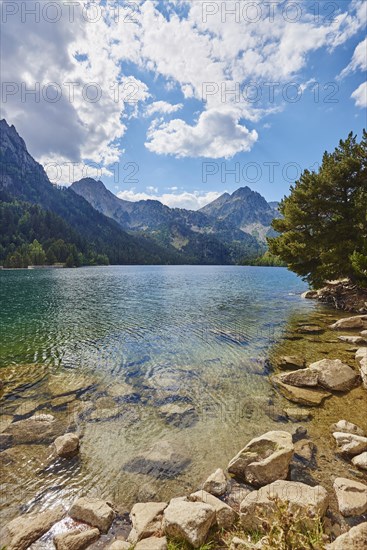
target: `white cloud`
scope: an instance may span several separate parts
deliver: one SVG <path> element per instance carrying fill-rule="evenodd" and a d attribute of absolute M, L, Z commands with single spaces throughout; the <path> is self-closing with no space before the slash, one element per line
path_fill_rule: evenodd
<path fill-rule="evenodd" d="M 121 199 L 134 202 L 142 200 L 157 200 L 172 208 L 183 208 L 193 210 L 197 210 L 219 197 L 221 193 L 213 191 L 205 192 L 196 191 L 192 192 L 172 193 L 156 194 L 140 192 L 136 192 L 134 188 L 129 190 L 121 191 L 116 195 Z"/>
<path fill-rule="evenodd" d="M 355 101 L 355 105 L 358 107 L 363 108 L 367 108 L 367 82 L 364 82 L 353 92 L 351 96 Z"/>
<path fill-rule="evenodd" d="M 172 104 L 168 102 L 164 101 L 156 101 L 146 107 L 146 114 L 149 118 L 150 117 L 155 114 L 159 113 L 160 114 L 171 114 L 176 112 L 182 109 L 183 108 L 183 104 Z"/>
<path fill-rule="evenodd" d="M 348 66 L 341 72 L 340 77 L 343 78 L 352 72 L 357 70 L 366 71 L 367 69 L 367 36 L 363 41 L 359 43 L 355 49 L 352 59 Z"/>
<path fill-rule="evenodd" d="M 172 155 L 179 157 L 189 157 L 230 158 L 240 151 L 249 151 L 258 138 L 256 130 L 249 131 L 246 127 L 240 123 L 241 111 L 227 107 L 220 109 L 212 109 L 205 111 L 200 115 L 196 125 L 191 126 L 184 121 L 176 118 L 168 123 L 163 123 L 158 126 L 153 125 L 148 133 L 148 140 L 145 146 L 151 151 L 159 154 Z"/>
<path fill-rule="evenodd" d="M 159 11 L 160 3 L 151 0 L 139 1 L 124 6 L 120 0 L 95 1 L 102 16 L 92 23 L 82 13 L 88 2 L 83 0 L 74 9 L 74 21 L 70 22 L 70 9 L 62 1 L 62 19 L 56 23 L 46 22 L 43 17 L 38 24 L 31 15 L 24 24 L 21 20 L 21 10 L 2 25 L 2 81 L 21 85 L 25 81 L 31 87 L 38 83 L 42 87 L 53 81 L 62 88 L 61 100 L 54 104 L 42 97 L 38 103 L 29 96 L 22 102 L 19 93 L 9 97 L 3 105 L 3 115 L 14 124 L 29 144 L 30 151 L 37 159 L 79 163 L 88 160 L 107 166 L 119 160 L 121 153 L 119 140 L 124 137 L 132 117 L 149 114 L 171 114 L 179 110 L 180 104 L 173 105 L 164 101 L 153 102 L 146 110 L 143 106 L 151 96 L 147 84 L 126 73 L 126 68 L 135 63 L 141 73 L 151 71 L 162 80 L 167 91 L 180 90 L 185 98 L 203 99 L 203 84 L 208 83 L 232 85 L 254 81 L 261 85 L 269 81 L 284 83 L 291 79 L 302 82 L 302 71 L 307 65 L 310 54 L 323 47 L 331 51 L 364 28 L 366 19 L 365 0 L 353 0 L 337 11 L 334 17 L 316 17 L 304 10 L 302 18 L 294 23 L 287 22 L 283 14 L 284 3 L 257 2 L 267 14 L 271 3 L 275 8 L 274 21 L 265 16 L 256 24 L 245 21 L 236 22 L 230 15 L 223 24 L 221 10 L 203 22 L 203 2 L 167 2 L 169 17 Z M 146 147 L 154 153 L 187 156 L 230 157 L 239 152 L 249 151 L 258 138 L 256 131 L 247 129 L 245 121 L 257 122 L 267 114 L 277 112 L 282 106 L 263 99 L 258 105 L 228 97 L 223 98 L 220 92 L 207 97 L 197 121 L 193 125 L 182 119 L 171 120 L 167 125 L 158 120 L 150 126 Z M 361 43 L 356 50 L 348 70 L 365 67 Z M 102 91 L 101 97 L 96 102 L 85 99 L 90 83 L 89 92 Z M 68 96 L 68 81 L 76 84 L 73 101 Z M 354 93 L 354 99 L 360 104 L 362 91 L 359 87 Z M 42 3 L 29 0 L 25 3 L 29 10 Z M 139 3 L 139 13 L 133 13 L 132 7 Z M 181 5 L 185 5 L 185 16 L 178 9 Z M 219 7 L 226 3 L 216 2 Z"/>

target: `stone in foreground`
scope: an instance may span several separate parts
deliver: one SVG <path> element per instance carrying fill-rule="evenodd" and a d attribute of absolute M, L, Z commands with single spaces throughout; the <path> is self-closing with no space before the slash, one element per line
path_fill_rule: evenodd
<path fill-rule="evenodd" d="M 79 437 L 75 434 L 69 433 L 64 435 L 57 438 L 54 442 L 55 449 L 56 453 L 59 457 L 68 458 L 75 456 L 79 449 Z"/>
<path fill-rule="evenodd" d="M 302 388 L 285 384 L 280 380 L 278 376 L 274 376 L 273 381 L 275 385 L 279 390 L 285 398 L 286 397 L 289 401 L 291 401 L 301 405 L 310 406 L 317 406 L 321 405 L 326 398 L 331 396 L 330 393 L 323 390 L 311 388 Z"/>
<path fill-rule="evenodd" d="M 367 315 L 357 315 L 359 316 L 354 316 L 342 319 L 339 320 L 329 327 L 334 330 L 351 329 L 363 329 L 367 328 Z"/>
<path fill-rule="evenodd" d="M 282 502 L 288 502 L 290 511 L 294 513 L 298 511 L 306 516 L 304 523 L 308 525 L 308 517 L 311 521 L 316 517 L 322 518 L 326 511 L 328 504 L 328 498 L 327 491 L 321 486 L 317 486 L 313 487 L 299 482 L 285 481 L 277 481 L 248 494 L 242 502 L 240 508 L 240 522 L 243 528 L 252 530 L 261 528 L 262 521 L 260 518 L 266 517 L 269 521 L 275 516 L 276 508 L 274 498 L 278 499 Z"/>
<path fill-rule="evenodd" d="M 367 548 L 367 521 L 356 526 L 351 528 L 348 532 L 339 536 L 333 543 L 326 545 L 326 550 L 362 550 Z"/>
<path fill-rule="evenodd" d="M 292 437 L 288 432 L 282 431 L 272 431 L 266 433 L 261 436 L 250 441 L 230 462 L 228 466 L 228 472 L 232 473 L 239 479 L 256 486 L 261 486 L 266 485 L 278 479 L 285 479 L 288 474 L 289 465 L 293 455 L 294 447 L 292 441 Z"/>
<path fill-rule="evenodd" d="M 171 537 L 185 540 L 195 548 L 199 548 L 206 541 L 210 528 L 215 522 L 215 511 L 212 506 L 198 502 L 191 502 L 184 498 L 174 498 L 170 503 L 164 512 L 163 524 L 163 528 L 166 534 Z"/>
<path fill-rule="evenodd" d="M 366 451 L 354 457 L 352 460 L 353 465 L 360 469 L 365 470 L 367 471 L 367 451 Z"/>
<path fill-rule="evenodd" d="M 367 485 L 356 481 L 345 478 L 336 478 L 333 485 L 338 502 L 339 509 L 342 515 L 346 517 L 350 516 L 361 515 L 367 512 Z"/>
<path fill-rule="evenodd" d="M 334 360 L 328 359 L 323 359 L 310 365 L 309 369 L 317 373 L 318 375 L 318 384 L 327 390 L 334 391 L 348 391 L 354 387 L 360 381 L 359 376 L 351 367 L 338 359 Z"/>
<path fill-rule="evenodd" d="M 167 541 L 166 537 L 151 537 L 141 541 L 135 546 L 135 550 L 167 550 L 168 546 L 167 545 Z"/>
<path fill-rule="evenodd" d="M 194 502 L 200 502 L 208 504 L 214 508 L 216 515 L 216 520 L 218 527 L 224 529 L 228 529 L 232 526 L 236 519 L 237 515 L 235 511 L 229 506 L 227 504 L 211 494 L 203 490 L 194 493 L 190 495 L 189 499 Z"/>
<path fill-rule="evenodd" d="M 127 541 L 133 544 L 142 539 L 150 537 L 160 530 L 162 522 L 163 514 L 164 509 L 167 507 L 167 503 L 163 502 L 150 502 L 146 503 L 138 503 L 134 505 L 129 516 L 132 522 L 132 528 Z"/>
<path fill-rule="evenodd" d="M 363 437 L 365 434 L 363 430 L 358 426 L 354 424 L 343 419 L 341 420 L 340 420 L 336 423 L 332 425 L 332 431 L 335 432 L 339 432 L 348 433 L 361 436 Z"/>
<path fill-rule="evenodd" d="M 98 529 L 89 529 L 84 531 L 76 530 L 55 536 L 53 541 L 55 546 L 57 550 L 84 550 L 94 542 L 100 537 L 100 533 Z"/>
<path fill-rule="evenodd" d="M 81 497 L 74 502 L 69 512 L 69 514 L 73 519 L 84 522 L 99 529 L 103 533 L 107 533 L 111 525 L 114 518 L 114 511 L 107 503 L 100 499 L 89 497 Z"/>
<path fill-rule="evenodd" d="M 226 492 L 227 484 L 227 480 L 224 471 L 221 469 L 217 469 L 214 473 L 209 476 L 203 485 L 203 489 L 209 493 L 215 496 L 222 496 Z"/>
<path fill-rule="evenodd" d="M 34 542 L 44 535 L 56 523 L 60 521 L 65 516 L 65 512 L 62 506 L 57 507 L 48 511 L 36 514 L 27 514 L 17 517 L 4 527 L 1 533 L 1 544 L 5 546 L 7 550 L 26 550 Z"/>
<path fill-rule="evenodd" d="M 357 435 L 340 432 L 334 432 L 333 436 L 336 441 L 337 447 L 337 451 L 342 454 L 353 456 L 360 454 L 363 452 L 367 451 L 367 438 Z"/>

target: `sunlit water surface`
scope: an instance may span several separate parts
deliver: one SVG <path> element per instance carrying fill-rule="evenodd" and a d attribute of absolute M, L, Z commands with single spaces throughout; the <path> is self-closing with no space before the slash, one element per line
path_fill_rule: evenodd
<path fill-rule="evenodd" d="M 68 505 L 78 494 L 91 494 L 111 500 L 125 510 L 138 499 L 165 498 L 185 493 L 196 487 L 215 467 L 225 467 L 229 460 L 251 437 L 278 426 L 273 410 L 274 392 L 268 378 L 271 350 L 289 337 L 289 323 L 307 319 L 317 308 L 313 302 L 300 299 L 306 284 L 283 268 L 231 267 L 139 267 L 5 271 L 0 273 L 1 291 L 1 376 L 6 382 L 2 404 L 3 424 L 35 414 L 52 414 L 71 431 L 77 430 L 82 438 L 80 457 L 70 461 L 50 459 L 50 443 L 19 445 L 5 451 L 2 508 L 3 519 L 11 518 L 23 511 L 43 508 L 58 500 Z"/>

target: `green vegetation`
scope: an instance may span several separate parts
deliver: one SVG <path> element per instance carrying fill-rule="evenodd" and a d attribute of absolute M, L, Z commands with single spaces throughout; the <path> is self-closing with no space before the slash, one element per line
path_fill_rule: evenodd
<path fill-rule="evenodd" d="M 85 265 L 104 265 L 109 263 L 107 255 L 96 253 L 64 220 L 55 214 L 45 210 L 37 205 L 15 200 L 11 200 L 1 192 L 0 197 L 0 263 L 6 267 L 19 268 L 25 268 L 31 265 L 40 266 L 61 263 L 71 267 Z M 10 201 L 1 200 L 6 198 Z"/>
<path fill-rule="evenodd" d="M 260 266 L 273 267 L 286 267 L 287 264 L 278 256 L 271 254 L 270 251 L 266 251 L 262 256 L 259 256 L 248 259 L 242 259 L 240 265 Z"/>
<path fill-rule="evenodd" d="M 192 550 L 193 548 L 191 545 L 184 541 L 176 540 L 172 540 L 172 539 L 168 541 L 168 550 Z M 214 542 L 209 542 L 202 545 L 197 549 L 199 550 L 213 550 L 215 549 Z"/>
<path fill-rule="evenodd" d="M 272 226 L 281 235 L 268 239 L 270 252 L 278 256 L 296 273 L 301 276 L 315 288 L 320 288 L 329 280 L 347 278 L 359 286 L 367 286 L 367 134 L 364 129 L 361 142 L 357 143 L 357 137 L 351 133 L 345 141 L 341 141 L 333 153 L 325 152 L 321 166 L 317 172 L 305 170 L 298 181 L 292 186 L 290 195 L 282 200 L 279 209 L 284 218 L 274 220 Z"/>

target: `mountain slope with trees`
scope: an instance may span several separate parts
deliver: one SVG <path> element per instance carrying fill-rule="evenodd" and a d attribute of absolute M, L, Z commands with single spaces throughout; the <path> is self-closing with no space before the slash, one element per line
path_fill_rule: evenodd
<path fill-rule="evenodd" d="M 31 157 L 22 138 L 18 134 L 13 126 L 9 126 L 5 120 L 0 120 L 0 187 L 10 201 L 18 201 L 27 202 L 59 216 L 77 234 L 79 239 L 88 243 L 88 248 L 96 255 L 107 256 L 110 263 L 117 264 L 137 264 L 180 263 L 180 258 L 175 254 L 159 246 L 152 240 L 146 237 L 132 236 L 123 231 L 117 223 L 97 211 L 84 199 L 76 194 L 70 188 L 58 188 L 51 184 L 43 167 Z"/>

